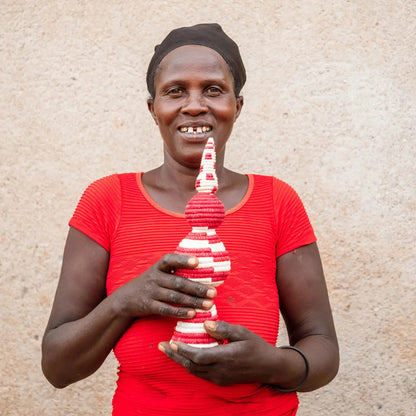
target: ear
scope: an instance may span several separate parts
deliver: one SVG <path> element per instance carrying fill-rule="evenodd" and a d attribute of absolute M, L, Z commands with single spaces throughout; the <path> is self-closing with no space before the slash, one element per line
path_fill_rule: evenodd
<path fill-rule="evenodd" d="M 236 108 L 235 119 L 233 120 L 236 120 L 239 116 L 241 112 L 244 103 L 244 99 L 243 96 L 240 96 L 236 98 Z"/>
<path fill-rule="evenodd" d="M 153 98 L 149 98 L 147 101 L 148 109 L 151 114 L 153 119 L 154 119 L 156 125 L 158 125 L 158 123 L 156 115 L 154 109 L 154 100 Z"/>

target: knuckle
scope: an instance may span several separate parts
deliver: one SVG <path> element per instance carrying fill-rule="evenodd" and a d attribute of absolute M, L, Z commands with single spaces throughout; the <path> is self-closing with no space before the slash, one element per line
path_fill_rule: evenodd
<path fill-rule="evenodd" d="M 161 268 L 164 269 L 168 267 L 170 263 L 170 254 L 167 254 L 163 256 L 159 261 Z"/>
<path fill-rule="evenodd" d="M 158 311 L 159 315 L 163 315 L 164 316 L 169 315 L 169 309 L 170 309 L 168 305 L 164 304 L 162 304 L 158 307 Z"/>
<path fill-rule="evenodd" d="M 176 304 L 180 303 L 180 295 L 176 292 L 170 292 L 168 298 L 170 303 Z"/>
<path fill-rule="evenodd" d="M 192 374 L 194 369 L 194 366 L 192 362 L 193 361 L 187 360 L 184 362 L 184 366 L 187 371 Z"/>
<path fill-rule="evenodd" d="M 151 281 L 145 284 L 143 288 L 143 293 L 142 291 L 141 297 L 143 298 L 146 303 L 150 303 L 151 301 L 159 298 L 160 296 L 160 292 L 159 288 L 155 282 Z"/>
<path fill-rule="evenodd" d="M 173 315 L 178 318 L 186 318 L 187 316 L 187 312 L 188 310 L 181 308 L 175 308 L 173 312 Z"/>
<path fill-rule="evenodd" d="M 202 308 L 202 303 L 203 301 L 198 299 L 198 298 L 193 297 L 191 300 L 191 304 L 193 308 Z"/>
<path fill-rule="evenodd" d="M 196 288 L 196 291 L 197 295 L 202 297 L 206 295 L 207 290 L 207 286 L 202 284 L 198 284 Z"/>
<path fill-rule="evenodd" d="M 151 303 L 150 299 L 145 297 L 145 298 L 142 299 L 141 302 L 140 301 L 143 310 L 146 311 L 146 312 L 151 310 Z"/>
<path fill-rule="evenodd" d="M 173 282 L 173 286 L 175 290 L 182 291 L 185 289 L 186 282 L 185 278 L 183 278 L 179 276 L 176 276 Z"/>
<path fill-rule="evenodd" d="M 149 278 L 145 281 L 144 282 L 141 289 L 144 295 L 145 294 L 147 296 L 149 294 L 153 291 L 154 281 L 154 280 L 153 276 L 149 276 Z"/>

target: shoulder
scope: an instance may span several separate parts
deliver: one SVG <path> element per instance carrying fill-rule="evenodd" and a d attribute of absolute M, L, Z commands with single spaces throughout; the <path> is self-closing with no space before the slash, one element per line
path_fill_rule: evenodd
<path fill-rule="evenodd" d="M 85 206 L 90 208 L 95 207 L 96 210 L 99 207 L 117 207 L 121 204 L 123 183 L 129 178 L 136 179 L 136 173 L 131 173 L 121 174 L 115 173 L 95 180 L 88 185 L 82 194 L 78 206 Z"/>
<path fill-rule="evenodd" d="M 132 172 L 130 173 L 114 173 L 104 177 L 97 179 L 90 183 L 84 192 L 84 194 L 90 194 L 103 197 L 114 192 L 120 192 L 121 187 L 123 182 L 130 179 L 134 179 L 135 180 L 137 173 Z"/>
<path fill-rule="evenodd" d="M 253 174 L 248 174 L 253 178 L 253 182 L 258 185 L 271 187 L 274 196 L 279 196 L 277 195 L 284 196 L 297 195 L 297 194 L 293 187 L 283 180 L 279 179 L 274 176 L 267 175 Z"/>
<path fill-rule="evenodd" d="M 286 182 L 273 176 L 259 175 L 253 175 L 254 183 L 258 183 L 257 189 L 261 189 L 260 184 L 268 184 L 263 186 L 263 192 L 272 193 L 271 197 L 267 198 L 273 211 L 276 236 L 276 258 L 288 252 L 301 246 L 309 244 L 316 241 L 316 237 L 313 230 L 303 203 L 298 194 L 293 187 Z"/>
<path fill-rule="evenodd" d="M 88 185 L 87 189 L 98 189 L 107 188 L 112 186 L 116 186 L 120 181 L 119 176 L 120 178 L 120 174 L 116 173 L 115 173 L 108 175 L 95 180 Z"/>
<path fill-rule="evenodd" d="M 81 197 L 70 221 L 69 225 L 79 230 L 100 244 L 108 251 L 111 246 L 111 239 L 117 229 L 122 210 L 122 190 L 123 182 L 128 178 L 135 178 L 136 173 L 120 174 L 115 173 L 101 178 L 94 181 L 86 188 Z"/>
<path fill-rule="evenodd" d="M 266 198 L 271 202 L 276 215 L 283 214 L 289 214 L 298 213 L 304 211 L 304 207 L 303 202 L 295 189 L 285 181 L 272 176 L 253 174 L 254 194 L 258 196 L 263 194 L 263 198 Z"/>

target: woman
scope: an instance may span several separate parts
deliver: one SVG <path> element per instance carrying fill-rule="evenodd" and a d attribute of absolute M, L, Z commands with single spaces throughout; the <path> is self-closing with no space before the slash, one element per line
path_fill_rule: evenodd
<path fill-rule="evenodd" d="M 298 406 L 296 391 L 310 391 L 325 385 L 336 375 L 338 368 L 338 346 L 315 236 L 301 202 L 296 194 L 288 185 L 272 177 L 239 174 L 224 167 L 225 146 L 244 103 L 240 91 L 245 81 L 245 70 L 236 44 L 214 23 L 173 30 L 157 48 L 148 68 L 147 83 L 150 94 L 148 108 L 161 133 L 164 145 L 164 162 L 160 167 L 142 174 L 113 175 L 95 182 L 86 190 L 70 222 L 61 275 L 48 325 L 43 340 L 43 372 L 53 385 L 61 388 L 88 376 L 98 369 L 113 348 L 120 363 L 118 385 L 113 401 L 113 415 L 209 415 L 294 415 Z M 195 193 L 195 179 L 198 173 L 203 149 L 208 137 L 214 137 L 217 153 L 218 197 L 224 205 L 228 215 L 217 231 L 231 257 L 232 270 L 226 282 L 217 289 L 171 274 L 178 268 L 196 268 L 197 258 L 172 254 L 179 241 L 189 230 L 183 214 L 188 201 Z M 201 350 L 182 343 L 168 343 L 177 319 L 193 318 L 196 308 L 209 310 L 215 300 L 221 321 L 205 323 L 207 332 L 225 344 Z M 288 329 L 291 347 L 276 348 L 279 314 L 279 304 Z"/>

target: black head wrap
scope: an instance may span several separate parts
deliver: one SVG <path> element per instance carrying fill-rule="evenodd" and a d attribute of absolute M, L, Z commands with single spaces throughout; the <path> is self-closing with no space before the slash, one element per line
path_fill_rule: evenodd
<path fill-rule="evenodd" d="M 177 48 L 186 45 L 199 45 L 208 47 L 219 53 L 228 65 L 234 80 L 234 91 L 236 96 L 238 96 L 246 80 L 246 73 L 237 44 L 224 32 L 219 24 L 214 23 L 212 24 L 200 24 L 189 27 L 184 27 L 172 30 L 162 42 L 155 47 L 155 52 L 149 64 L 146 80 L 149 93 L 153 98 L 155 95 L 155 87 L 154 83 L 156 70 L 161 61 L 168 53 Z"/>

